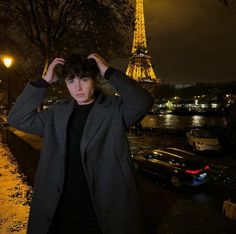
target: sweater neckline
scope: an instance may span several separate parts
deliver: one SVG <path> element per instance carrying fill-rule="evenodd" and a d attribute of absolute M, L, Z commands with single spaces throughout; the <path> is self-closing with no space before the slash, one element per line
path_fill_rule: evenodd
<path fill-rule="evenodd" d="M 76 102 L 75 101 L 74 109 L 76 112 L 85 111 L 87 111 L 91 109 L 95 102 L 94 100 L 92 103 L 84 105 L 80 105 Z"/>

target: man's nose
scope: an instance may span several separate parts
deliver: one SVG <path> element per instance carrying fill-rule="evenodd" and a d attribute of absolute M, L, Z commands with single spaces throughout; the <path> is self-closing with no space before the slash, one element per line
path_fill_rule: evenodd
<path fill-rule="evenodd" d="M 80 81 L 80 79 L 75 79 L 75 86 L 76 90 L 81 90 L 82 88 Z"/>

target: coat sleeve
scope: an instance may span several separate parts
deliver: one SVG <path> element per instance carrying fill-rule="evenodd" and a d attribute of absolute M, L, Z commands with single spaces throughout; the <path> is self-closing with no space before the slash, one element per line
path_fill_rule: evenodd
<path fill-rule="evenodd" d="M 128 127 L 129 127 L 142 119 L 148 112 L 152 107 L 154 103 L 153 97 L 152 96 L 148 91 L 144 89 L 135 81 L 127 76 L 122 72 L 118 70 L 115 70 L 113 74 L 111 76 L 109 80 L 110 83 L 114 88 L 120 96 L 121 100 L 120 109 L 122 114 L 123 120 L 127 128 Z"/>
<path fill-rule="evenodd" d="M 31 134 L 35 134 L 41 136 L 43 135 L 45 122 L 48 115 L 50 111 L 48 110 L 43 111 L 39 112 L 37 109 L 38 107 L 42 102 L 44 97 L 47 90 L 47 88 L 40 88 L 36 87 L 29 83 L 28 83 L 24 89 L 22 93 L 18 98 L 16 102 L 13 107 L 9 113 L 8 118 L 8 123 L 12 126 L 16 128 Z"/>

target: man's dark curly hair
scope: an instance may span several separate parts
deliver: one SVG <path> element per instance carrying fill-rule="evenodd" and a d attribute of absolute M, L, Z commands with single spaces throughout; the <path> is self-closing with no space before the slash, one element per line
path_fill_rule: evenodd
<path fill-rule="evenodd" d="M 79 54 L 72 54 L 65 59 L 65 64 L 61 66 L 59 70 L 61 70 L 58 75 L 61 79 L 65 80 L 66 79 L 73 79 L 76 77 L 81 78 L 88 77 L 94 79 L 96 79 L 99 75 L 100 74 L 99 69 L 95 60 L 93 59 L 88 59 L 84 56 Z"/>

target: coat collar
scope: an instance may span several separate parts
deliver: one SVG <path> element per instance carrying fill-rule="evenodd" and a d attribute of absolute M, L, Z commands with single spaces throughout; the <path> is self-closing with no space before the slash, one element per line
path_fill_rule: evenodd
<path fill-rule="evenodd" d="M 93 137 L 96 133 L 103 121 L 106 115 L 106 113 L 103 109 L 107 106 L 106 101 L 106 97 L 101 93 L 96 100 L 94 105 L 89 114 L 83 131 L 83 135 L 81 141 L 81 152 L 82 158 L 84 157 L 84 153 L 89 143 L 92 139 Z"/>
<path fill-rule="evenodd" d="M 83 158 L 84 154 L 84 153 L 89 143 L 92 139 L 96 132 L 99 128 L 102 122 L 105 117 L 105 113 L 104 109 L 108 104 L 106 96 L 104 94 L 100 93 L 96 99 L 95 103 L 90 112 L 87 119 L 83 132 L 83 134 L 80 145 L 81 147 L 81 154 Z M 62 152 L 65 152 L 66 150 L 67 134 L 67 130 L 69 119 L 75 107 L 76 102 L 73 98 L 73 100 L 71 100 L 69 104 L 64 107 L 63 112 L 64 113 L 61 113 L 59 122 L 56 124 L 61 125 L 63 125 L 58 129 L 62 129 L 58 137 L 62 137 L 61 142 L 65 142 L 65 144 L 61 144 L 62 148 Z"/>
<path fill-rule="evenodd" d="M 74 102 L 72 99 L 67 106 L 66 104 L 63 109 L 63 111 L 60 111 L 60 118 L 58 119 L 58 123 L 56 123 L 56 126 L 61 126 L 58 129 L 58 134 L 57 134 L 59 138 L 61 138 L 60 142 L 66 142 L 63 144 L 59 145 L 59 148 L 61 145 L 62 149 L 62 152 L 64 152 L 66 151 L 67 133 L 67 128 L 69 120 L 70 117 L 74 109 Z"/>

